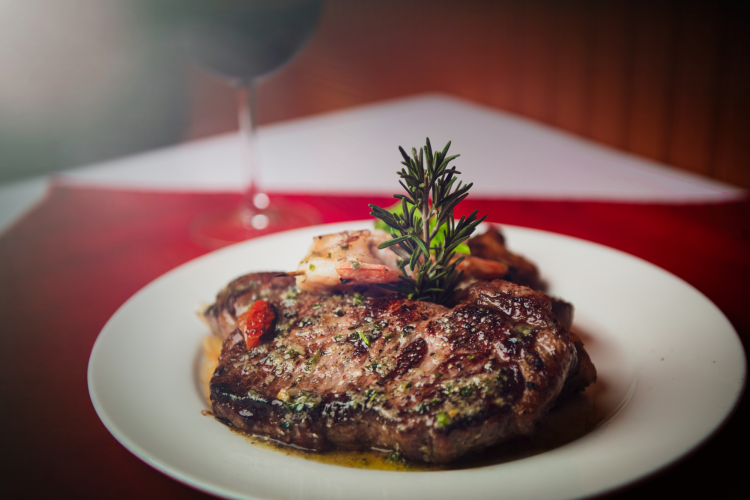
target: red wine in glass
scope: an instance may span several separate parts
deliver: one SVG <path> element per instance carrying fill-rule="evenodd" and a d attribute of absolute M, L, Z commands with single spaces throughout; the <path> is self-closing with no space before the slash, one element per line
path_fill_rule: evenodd
<path fill-rule="evenodd" d="M 323 0 L 187 0 L 187 33 L 189 54 L 202 65 L 235 87 L 238 99 L 239 131 L 243 148 L 243 159 L 248 175 L 243 201 L 240 205 L 201 214 L 191 223 L 190 232 L 195 242 L 210 248 L 216 248 L 268 233 L 320 223 L 320 219 L 315 210 L 308 206 L 271 199 L 258 188 L 255 88 L 258 80 L 278 70 L 294 58 L 312 36 L 317 26 L 322 8 Z"/>

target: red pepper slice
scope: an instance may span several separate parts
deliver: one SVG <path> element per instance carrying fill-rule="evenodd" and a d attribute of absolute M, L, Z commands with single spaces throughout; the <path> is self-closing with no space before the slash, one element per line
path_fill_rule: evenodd
<path fill-rule="evenodd" d="M 272 328 L 276 315 L 272 305 L 264 300 L 257 300 L 250 309 L 241 315 L 238 319 L 237 323 L 240 330 L 245 336 L 248 350 L 255 347 L 259 342 L 262 335 Z"/>

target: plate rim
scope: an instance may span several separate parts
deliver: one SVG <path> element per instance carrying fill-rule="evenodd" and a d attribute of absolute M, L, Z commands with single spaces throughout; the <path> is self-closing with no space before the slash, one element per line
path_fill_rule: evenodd
<path fill-rule="evenodd" d="M 138 458 L 167 476 L 200 491 L 228 498 L 256 499 L 260 497 L 216 484 L 209 484 L 177 469 L 147 451 L 133 439 L 122 432 L 112 420 L 96 396 L 95 379 L 95 357 L 101 348 L 103 335 L 116 323 L 130 305 L 162 282 L 203 260 L 218 258 L 224 253 L 235 251 L 240 247 L 299 233 L 322 230 L 371 225 L 373 220 L 356 220 L 330 223 L 271 234 L 212 251 L 181 264 L 152 280 L 126 300 L 107 321 L 99 333 L 92 347 L 87 366 L 87 385 L 91 402 L 98 416 L 109 433 L 121 444 Z M 733 340 L 739 344 L 741 357 L 741 383 L 730 408 L 708 432 L 691 444 L 685 452 L 677 455 L 653 469 L 611 484 L 606 487 L 581 493 L 580 497 L 587 497 L 615 491 L 645 480 L 656 475 L 686 459 L 721 431 L 737 410 L 747 383 L 747 355 L 735 328 L 717 305 L 697 288 L 678 276 L 642 258 L 624 251 L 578 237 L 535 228 L 492 222 L 487 224 L 513 230 L 528 231 L 546 236 L 559 237 L 632 259 L 650 270 L 665 274 L 696 294 L 713 308 L 723 319 L 733 334 Z M 455 475 L 460 472 L 483 470 L 478 469 L 439 471 L 443 474 Z M 368 470 L 367 473 L 394 473 L 390 471 Z M 433 474 L 431 472 L 410 472 L 409 475 Z M 517 459 L 516 463 L 526 461 L 535 457 Z M 338 466 L 309 462 L 332 467 Z"/>

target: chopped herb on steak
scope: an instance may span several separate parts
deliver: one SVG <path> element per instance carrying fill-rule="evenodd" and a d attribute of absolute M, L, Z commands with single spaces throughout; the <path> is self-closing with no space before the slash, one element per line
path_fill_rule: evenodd
<path fill-rule="evenodd" d="M 239 278 L 222 291 L 205 314 L 215 334 L 226 338 L 210 387 L 214 415 L 222 422 L 247 432 L 308 449 L 323 450 L 333 447 L 355 450 L 373 448 L 390 449 L 409 459 L 444 463 L 518 435 L 531 435 L 561 394 L 579 392 L 595 379 L 596 373 L 578 338 L 568 332 L 572 315 L 571 306 L 532 289 L 501 280 L 475 282 L 457 297 L 458 302 L 453 309 L 427 302 L 415 302 L 398 295 L 375 298 L 353 293 L 296 293 L 293 278 L 270 273 L 256 273 Z M 249 351 L 235 323 L 236 318 L 260 298 L 275 308 L 277 324 Z"/>

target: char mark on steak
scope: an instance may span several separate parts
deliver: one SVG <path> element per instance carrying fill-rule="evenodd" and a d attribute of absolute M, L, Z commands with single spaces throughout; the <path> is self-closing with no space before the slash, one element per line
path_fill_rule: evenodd
<path fill-rule="evenodd" d="M 308 449 L 323 450 L 335 447 L 353 450 L 376 448 L 397 450 L 410 459 L 444 463 L 518 435 L 531 435 L 562 392 L 580 391 L 593 381 L 595 371 L 580 368 L 581 355 L 574 338 L 556 316 L 551 299 L 543 293 L 505 281 L 477 282 L 461 293 L 457 306 L 449 308 L 426 302 L 415 302 L 397 295 L 375 298 L 353 293 L 297 293 L 291 278 L 272 278 L 275 273 L 256 273 L 236 280 L 220 293 L 216 303 L 205 314 L 215 332 L 226 337 L 217 368 L 209 386 L 215 418 L 242 431 Z M 255 348 L 248 350 L 241 333 L 235 329 L 235 318 L 259 299 L 267 300 L 276 309 L 277 323 Z"/>

